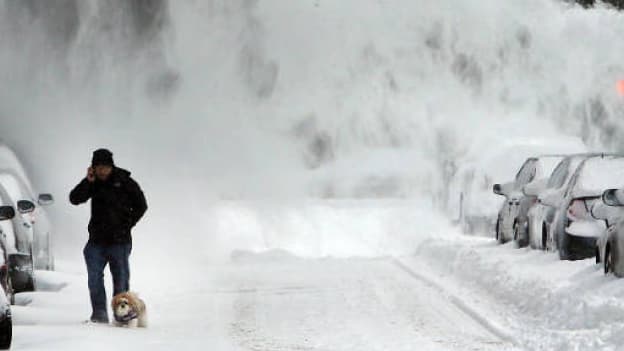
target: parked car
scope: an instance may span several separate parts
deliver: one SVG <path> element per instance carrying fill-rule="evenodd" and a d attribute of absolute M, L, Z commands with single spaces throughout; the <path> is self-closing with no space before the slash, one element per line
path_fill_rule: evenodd
<path fill-rule="evenodd" d="M 33 213 L 34 222 L 32 225 L 33 237 L 33 250 L 35 269 L 54 270 L 53 237 L 52 226 L 47 212 L 46 207 L 54 202 L 53 195 L 46 193 L 41 193 L 36 196 L 33 185 L 20 161 L 13 151 L 8 146 L 0 144 L 0 170 L 6 173 L 12 174 L 16 179 L 22 192 L 28 195 L 24 200 L 28 200 L 32 202 L 36 199 L 37 207 Z"/>
<path fill-rule="evenodd" d="M 496 228 L 496 237 L 499 243 L 504 243 L 513 239 L 520 247 L 528 245 L 528 221 L 527 214 L 529 210 L 537 201 L 537 196 L 528 196 L 523 193 L 525 186 L 532 184 L 545 184 L 549 176 L 555 167 L 565 156 L 560 155 L 543 155 L 545 156 L 533 157 L 526 160 L 515 177 L 514 181 L 504 184 L 494 184 L 493 189 L 494 193 L 506 197 L 497 217 Z"/>
<path fill-rule="evenodd" d="M 479 233 L 490 235 L 495 230 L 496 216 L 501 206 L 500 197 L 492 193 L 492 188 L 495 179 L 509 179 L 514 177 L 518 170 L 517 166 L 538 151 L 534 149 L 516 145 L 489 150 L 482 154 L 475 160 L 466 161 L 457 172 L 455 183 L 451 185 L 451 194 L 459 194 L 459 201 L 456 206 L 459 214 L 458 222 L 464 233 L 472 234 Z"/>
<path fill-rule="evenodd" d="M 554 249 L 548 235 L 555 213 L 555 208 L 547 205 L 539 201 L 539 196 L 547 194 L 554 193 L 563 197 L 566 188 L 579 165 L 586 159 L 593 157 L 600 157 L 604 154 L 594 154 L 586 153 L 569 155 L 562 159 L 553 172 L 546 183 L 537 182 L 525 186 L 523 191 L 526 196 L 537 196 L 538 202 L 532 206 L 527 215 L 528 221 L 528 228 L 529 244 L 531 248 L 544 250 L 549 249 Z"/>
<path fill-rule="evenodd" d="M 0 349 L 5 350 L 10 349 L 12 341 L 12 317 L 10 305 L 4 291 L 0 291 Z"/>
<path fill-rule="evenodd" d="M 0 349 L 9 349 L 12 341 L 12 317 L 10 305 L 12 304 L 12 291 L 10 288 L 10 280 L 6 271 L 6 263 L 2 266 L 4 274 L 0 274 L 0 281 L 3 289 L 0 289 Z M 13 207 L 9 206 L 0 206 L 0 222 L 5 222 L 14 218 L 15 216 L 15 211 Z M 6 251 L 3 256 L 6 260 Z"/>
<path fill-rule="evenodd" d="M 7 253 L 9 274 L 12 286 L 15 293 L 30 291 L 34 291 L 35 285 L 34 268 L 32 256 L 32 222 L 26 217 L 21 214 L 17 214 L 7 223 L 3 223 L 4 244 Z M 2 205 L 6 205 L 17 209 L 18 206 L 2 183 L 0 183 L 0 198 Z M 17 213 L 26 211 L 26 204 L 20 201 Z"/>
<path fill-rule="evenodd" d="M 577 138 L 528 138 L 520 137 L 512 138 L 497 135 L 481 139 L 476 143 L 462 156 L 449 187 L 448 210 L 459 215 L 456 222 L 466 234 L 490 235 L 496 231 L 497 215 L 501 207 L 501 197 L 492 192 L 492 187 L 496 180 L 513 179 L 518 171 L 518 166 L 524 163 L 528 158 L 542 154 L 560 154 L 568 152 L 585 152 L 585 145 Z"/>
<path fill-rule="evenodd" d="M 20 177 L 18 173 L 9 169 L 0 169 L 0 183 L 7 191 L 18 211 L 24 223 L 24 227 L 30 232 L 30 247 L 27 251 L 32 251 L 32 259 L 35 269 L 53 270 L 54 266 L 54 256 L 52 251 L 51 226 L 46 213 L 44 207 L 53 203 L 53 197 L 49 194 L 41 194 L 35 202 L 34 196 L 32 192 L 29 188 L 26 181 Z M 26 252 L 23 249 L 19 252 Z"/>
<path fill-rule="evenodd" d="M 0 228 L 0 285 L 6 296 L 12 306 L 15 302 L 15 295 L 14 290 L 12 286 L 12 281 L 10 277 L 9 268 L 9 263 L 8 256 L 6 248 L 6 241 L 4 238 L 4 233 L 1 227 Z"/>
<path fill-rule="evenodd" d="M 606 228 L 597 239 L 596 248 L 596 263 L 599 264 L 603 263 L 604 274 L 613 273 L 619 277 L 624 277 L 624 271 L 624 193 L 622 190 L 614 189 L 609 189 L 604 192 L 602 196 L 602 201 L 597 202 L 592 208 L 591 213 L 594 218 L 605 221 Z"/>
<path fill-rule="evenodd" d="M 549 233 L 550 239 L 557 248 L 561 260 L 574 260 L 587 258 L 595 256 L 596 240 L 606 228 L 604 221 L 597 220 L 591 214 L 591 208 L 601 197 L 605 189 L 618 188 L 624 187 L 624 157 L 610 156 L 605 156 L 588 158 L 580 164 L 566 188 L 548 193 L 539 198 L 542 203 L 555 208 L 555 212 Z"/>

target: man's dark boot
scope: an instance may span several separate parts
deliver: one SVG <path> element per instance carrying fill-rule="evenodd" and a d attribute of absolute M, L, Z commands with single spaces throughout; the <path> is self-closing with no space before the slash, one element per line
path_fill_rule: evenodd
<path fill-rule="evenodd" d="M 108 316 L 107 315 L 97 314 L 93 313 L 90 319 L 90 322 L 95 323 L 104 324 L 108 324 L 109 322 Z"/>

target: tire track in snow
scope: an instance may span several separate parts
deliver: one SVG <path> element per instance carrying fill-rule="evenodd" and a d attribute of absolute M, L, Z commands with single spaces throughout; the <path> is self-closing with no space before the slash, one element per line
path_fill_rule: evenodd
<path fill-rule="evenodd" d="M 503 330 L 504 329 L 489 320 L 456 296 L 451 293 L 440 284 L 433 280 L 417 272 L 397 258 L 392 258 L 391 260 L 394 265 L 411 277 L 437 291 L 447 298 L 452 304 L 468 316 L 485 329 L 503 341 L 509 342 L 516 347 L 520 347 L 520 345 L 515 338 Z"/>

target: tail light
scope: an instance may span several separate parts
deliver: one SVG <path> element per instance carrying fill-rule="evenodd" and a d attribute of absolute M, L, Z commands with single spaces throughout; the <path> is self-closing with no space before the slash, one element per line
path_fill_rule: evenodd
<path fill-rule="evenodd" d="M 594 198 L 588 198 L 584 199 L 574 199 L 571 203 L 568 208 L 567 215 L 568 219 L 572 221 L 587 219 L 591 218 L 591 209 L 590 211 L 592 205 L 595 200 Z"/>

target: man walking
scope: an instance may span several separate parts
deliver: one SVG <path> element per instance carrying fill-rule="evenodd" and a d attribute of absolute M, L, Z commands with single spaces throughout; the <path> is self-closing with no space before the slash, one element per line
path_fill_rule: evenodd
<path fill-rule="evenodd" d="M 130 177 L 130 172 L 115 166 L 112 153 L 105 149 L 98 149 L 93 154 L 91 167 L 88 168 L 86 177 L 70 192 L 70 202 L 75 206 L 86 202 L 91 198 L 91 217 L 88 227 L 89 239 L 83 251 L 88 273 L 88 283 L 92 308 L 91 322 L 98 323 L 108 323 L 108 317 L 106 295 L 104 283 L 104 269 L 108 263 L 113 279 L 114 292 L 113 296 L 129 290 L 130 271 L 129 266 L 129 258 L 132 247 L 131 230 L 143 216 L 147 209 L 146 199 L 138 183 Z"/>

